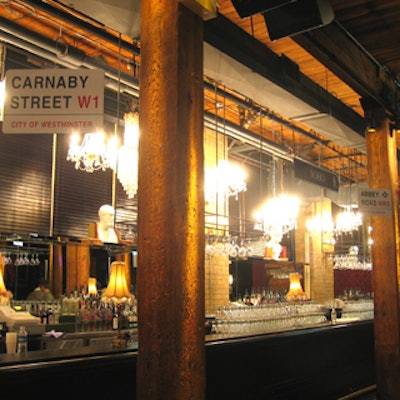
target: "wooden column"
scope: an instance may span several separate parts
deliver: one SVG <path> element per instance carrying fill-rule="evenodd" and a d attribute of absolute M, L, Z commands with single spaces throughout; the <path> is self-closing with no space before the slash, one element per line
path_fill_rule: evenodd
<path fill-rule="evenodd" d="M 56 299 L 60 298 L 63 293 L 63 272 L 64 268 L 63 255 L 63 244 L 51 244 L 51 251 L 53 262 L 52 290 L 52 292 Z"/>
<path fill-rule="evenodd" d="M 333 264 L 332 258 L 330 255 L 333 251 L 333 246 L 324 242 L 324 233 L 320 228 L 309 233 L 310 265 L 310 277 L 311 299 L 323 304 L 334 300 L 334 287 Z M 322 218 L 324 211 L 329 215 L 331 215 L 331 201 L 322 199 L 311 204 L 311 218 Z"/>
<path fill-rule="evenodd" d="M 400 264 L 398 208 L 399 204 L 397 195 L 398 183 L 398 171 L 396 135 L 390 131 L 389 122 L 384 110 L 371 102 L 364 101 L 363 106 L 368 119 L 374 120 L 376 127 L 376 132 L 366 132 L 369 184 L 370 188 L 385 189 L 390 189 L 392 194 L 393 208 L 393 216 L 371 216 L 372 236 L 374 242 L 372 249 L 373 271 L 374 303 L 375 313 L 374 317 L 375 335 L 375 347 L 377 374 L 377 399 L 400 399 L 400 349 L 399 284 L 399 268 Z"/>
<path fill-rule="evenodd" d="M 138 216 L 138 257 L 137 280 L 139 335 L 139 348 L 137 378 L 137 398 L 143 400 L 161 399 L 166 400 L 205 399 L 204 290 L 204 203 L 203 140 L 203 21 L 176 0 L 149 0 L 141 2 L 141 27 L 140 118 Z"/>
<path fill-rule="evenodd" d="M 79 290 L 82 285 L 86 287 L 88 282 L 90 267 L 90 256 L 89 241 L 85 242 L 83 241 L 80 243 L 71 243 L 73 242 L 66 243 L 66 294 L 68 294 L 76 289 Z"/>

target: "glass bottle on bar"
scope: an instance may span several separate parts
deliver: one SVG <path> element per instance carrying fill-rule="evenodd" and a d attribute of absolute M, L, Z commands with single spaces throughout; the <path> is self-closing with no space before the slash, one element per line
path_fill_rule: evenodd
<path fill-rule="evenodd" d="M 120 317 L 119 312 L 119 308 L 117 304 L 115 304 L 114 307 L 112 321 L 112 329 L 114 330 L 118 330 L 119 328 L 119 321 Z"/>
<path fill-rule="evenodd" d="M 17 336 L 17 353 L 22 354 L 27 352 L 28 350 L 28 334 L 24 326 L 20 326 L 19 329 Z"/>

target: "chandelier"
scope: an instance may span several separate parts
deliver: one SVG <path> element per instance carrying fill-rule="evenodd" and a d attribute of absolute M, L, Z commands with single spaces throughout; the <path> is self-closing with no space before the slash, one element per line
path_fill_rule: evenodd
<path fill-rule="evenodd" d="M 350 233 L 358 229 L 362 224 L 362 214 L 359 212 L 354 212 L 350 206 L 346 206 L 345 210 L 337 215 L 335 231 L 339 233 Z"/>
<path fill-rule="evenodd" d="M 324 244 L 335 244 L 334 236 L 335 227 L 330 212 L 325 210 L 320 214 L 316 215 L 306 221 L 306 226 L 311 235 L 315 236 L 317 235 L 321 235 Z"/>
<path fill-rule="evenodd" d="M 256 212 L 256 229 L 260 229 L 263 230 L 266 236 L 275 238 L 279 242 L 284 234 L 288 233 L 292 229 L 296 228 L 297 224 L 297 218 L 300 206 L 300 202 L 298 198 L 284 194 L 280 194 L 278 197 L 274 197 L 268 200 L 261 209 Z"/>
<path fill-rule="evenodd" d="M 105 171 L 108 168 L 115 164 L 115 151 L 118 143 L 113 139 L 109 141 L 108 145 L 106 145 L 104 133 L 100 132 L 95 133 L 86 133 L 83 138 L 82 142 L 79 144 L 80 137 L 76 132 L 72 136 L 66 160 L 75 163 L 75 168 L 90 173 L 99 170 Z"/>
<path fill-rule="evenodd" d="M 126 192 L 129 199 L 133 198 L 137 191 L 138 187 L 138 151 L 139 129 L 139 116 L 137 112 L 131 112 L 125 114 L 124 118 L 125 122 L 124 143 L 118 151 L 118 157 L 116 165 L 117 171 L 117 177 Z"/>
<path fill-rule="evenodd" d="M 218 194 L 224 198 L 228 198 L 234 195 L 237 199 L 239 193 L 247 190 L 247 186 L 245 180 L 247 176 L 244 170 L 236 164 L 233 164 L 226 160 L 222 160 L 214 168 L 206 168 L 205 173 L 205 190 L 206 198 L 211 198 Z"/>

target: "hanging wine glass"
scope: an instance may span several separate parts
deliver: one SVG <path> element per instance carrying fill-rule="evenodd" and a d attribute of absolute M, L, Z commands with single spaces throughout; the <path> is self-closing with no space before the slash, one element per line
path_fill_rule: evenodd
<path fill-rule="evenodd" d="M 31 256 L 30 260 L 29 265 L 33 266 L 36 265 L 35 256 L 35 254 L 31 254 Z"/>
<path fill-rule="evenodd" d="M 7 253 L 6 257 L 5 258 L 5 265 L 8 265 L 12 263 L 12 259 L 11 258 L 10 253 Z"/>
<path fill-rule="evenodd" d="M 25 253 L 23 259 L 23 265 L 29 265 L 30 263 L 30 261 L 28 257 L 28 253 Z"/>
<path fill-rule="evenodd" d="M 22 265 L 22 261 L 23 262 L 21 254 L 17 254 L 16 257 L 14 265 L 17 266 L 18 266 Z"/>

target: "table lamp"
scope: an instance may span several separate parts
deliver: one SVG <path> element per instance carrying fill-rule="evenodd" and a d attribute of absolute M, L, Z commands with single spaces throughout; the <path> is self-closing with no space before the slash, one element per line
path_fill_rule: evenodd
<path fill-rule="evenodd" d="M 96 278 L 93 277 L 89 277 L 88 280 L 88 295 L 93 296 L 95 296 L 94 297 L 98 295 L 97 286 L 97 282 Z"/>
<path fill-rule="evenodd" d="M 4 257 L 0 252 L 0 305 L 8 305 L 10 302 L 13 296 L 12 292 L 7 290 L 7 289 L 4 282 L 3 273 L 5 266 L 5 262 Z"/>
<path fill-rule="evenodd" d="M 129 291 L 127 283 L 127 268 L 124 261 L 115 261 L 111 263 L 110 272 L 110 277 L 108 285 L 102 294 L 102 301 L 114 303 L 117 311 L 117 323 L 118 335 L 112 347 L 121 347 L 126 345 L 127 340 L 121 334 L 121 310 L 122 304 L 134 299 L 133 294 Z"/>
<path fill-rule="evenodd" d="M 289 275 L 289 279 L 290 283 L 289 290 L 285 297 L 286 297 L 286 300 L 291 301 L 306 300 L 306 294 L 303 290 L 300 280 L 300 274 L 296 272 L 297 273 L 290 273 Z"/>

